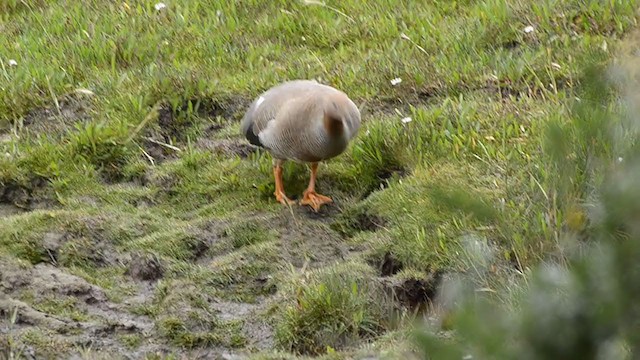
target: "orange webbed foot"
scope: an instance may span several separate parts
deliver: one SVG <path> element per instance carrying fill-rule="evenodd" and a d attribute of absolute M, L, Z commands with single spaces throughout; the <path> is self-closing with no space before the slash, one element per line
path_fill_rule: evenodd
<path fill-rule="evenodd" d="M 291 205 L 295 203 L 295 201 L 290 199 L 282 192 L 280 192 L 276 191 L 274 194 L 276 198 L 277 201 L 284 205 Z"/>
<path fill-rule="evenodd" d="M 323 204 L 324 205 L 334 201 L 330 198 L 319 194 L 314 191 L 305 191 L 303 198 L 300 202 L 300 205 L 309 205 L 317 213 Z"/>

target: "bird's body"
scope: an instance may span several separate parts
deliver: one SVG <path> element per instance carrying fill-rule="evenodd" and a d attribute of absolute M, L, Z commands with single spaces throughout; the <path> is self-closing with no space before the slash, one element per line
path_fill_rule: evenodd
<path fill-rule="evenodd" d="M 312 163 L 311 181 L 302 202 L 310 204 L 317 211 L 322 203 L 330 202 L 329 198 L 316 194 L 314 189 L 317 163 L 337 156 L 343 152 L 360 128 L 360 113 L 357 107 L 346 94 L 332 87 L 308 80 L 293 80 L 273 87 L 262 94 L 251 104 L 241 123 L 241 131 L 252 144 L 266 149 L 274 158 L 274 174 L 276 178 L 276 198 L 281 202 L 290 202 L 283 193 L 281 178 L 281 163 L 287 160 Z M 315 196 L 322 199 L 313 202 L 311 198 Z"/>

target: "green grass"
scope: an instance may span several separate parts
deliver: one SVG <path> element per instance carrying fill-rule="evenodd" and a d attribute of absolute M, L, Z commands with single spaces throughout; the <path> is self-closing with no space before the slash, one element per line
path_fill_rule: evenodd
<path fill-rule="evenodd" d="M 437 271 L 477 273 L 468 240 L 474 236 L 495 255 L 482 275 L 485 286 L 516 277 L 545 260 L 563 260 L 562 233 L 567 227 L 579 233 L 590 228 L 585 204 L 594 186 L 588 149 L 616 158 L 629 149 L 607 147 L 583 120 L 576 97 L 592 99 L 583 77 L 584 66 L 593 61 L 606 64 L 616 55 L 621 40 L 637 26 L 637 1 L 599 0 L 400 2 L 328 1 L 325 5 L 301 1 L 167 1 L 165 10 L 154 10 L 155 1 L 137 0 L 122 2 L 8 1 L 0 4 L 0 257 L 34 266 L 53 265 L 104 289 L 110 304 L 129 315 L 145 316 L 155 325 L 150 338 L 168 340 L 178 353 L 191 348 L 216 347 L 256 349 L 245 330 L 256 316 L 278 330 L 275 348 L 257 350 L 258 357 L 276 350 L 343 358 L 367 344 L 393 350 L 406 338 L 406 329 L 387 326 L 383 310 L 369 305 L 381 296 L 380 283 L 423 277 Z M 336 201 L 319 216 L 295 206 L 290 210 L 275 202 L 270 156 L 260 151 L 245 157 L 238 156 L 244 141 L 238 131 L 242 113 L 253 98 L 277 82 L 297 78 L 315 78 L 346 91 L 362 109 L 364 127 L 345 154 L 320 166 L 318 188 Z M 153 254 L 165 269 L 159 279 L 144 282 L 128 275 L 136 252 Z M 26 297 L 22 300 L 40 311 L 85 322 L 84 313 L 73 310 L 73 299 L 53 298 L 44 302 Z M 285 189 L 291 197 L 300 197 L 309 177 L 309 168 L 290 163 L 285 166 Z M 250 303 L 258 309 L 229 322 L 221 321 L 211 305 L 218 300 Z M 292 269 L 330 274 L 357 263 L 346 279 L 329 277 L 291 288 Z M 112 333 L 113 340 L 135 351 L 149 340 Z M 399 275 L 377 273 L 386 253 L 402 266 Z M 51 232 L 64 235 L 54 255 L 44 241 Z M 49 345 L 28 333 L 21 341 L 44 351 Z M 548 136 L 566 140 L 566 147 L 555 153 L 547 145 Z M 296 296 L 306 305 L 301 308 L 291 305 Z M 355 319 L 350 312 L 359 311 L 365 317 Z M 50 331 L 34 327 L 34 334 Z"/>
<path fill-rule="evenodd" d="M 295 353 L 321 355 L 329 348 L 349 347 L 361 340 L 374 338 L 393 328 L 392 319 L 393 312 L 390 299 L 378 286 L 367 279 L 371 270 L 353 266 L 322 274 L 315 274 L 302 281 L 301 285 L 297 285 L 285 296 L 290 299 L 279 320 L 276 337 L 280 345 Z"/>

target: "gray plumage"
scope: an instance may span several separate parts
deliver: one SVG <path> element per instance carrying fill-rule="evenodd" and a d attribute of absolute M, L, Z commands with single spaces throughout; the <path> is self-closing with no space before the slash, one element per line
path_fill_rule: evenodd
<path fill-rule="evenodd" d="M 264 148 L 270 152 L 275 159 L 305 162 L 316 162 L 332 158 L 342 153 L 359 130 L 361 119 L 357 106 L 342 92 L 332 87 L 308 80 L 293 80 L 273 87 L 262 94 L 251 104 L 241 123 L 241 131 L 250 143 Z"/>

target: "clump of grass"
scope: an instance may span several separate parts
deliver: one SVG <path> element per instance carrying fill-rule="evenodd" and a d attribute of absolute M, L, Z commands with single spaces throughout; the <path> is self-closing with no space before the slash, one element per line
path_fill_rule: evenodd
<path fill-rule="evenodd" d="M 360 232 L 376 231 L 382 229 L 388 221 L 384 217 L 379 216 L 366 205 L 362 203 L 361 205 L 348 208 L 331 224 L 331 228 L 337 231 L 342 235 L 349 238 L 354 236 Z"/>
<path fill-rule="evenodd" d="M 34 308 L 45 313 L 70 318 L 75 321 L 85 321 L 89 318 L 86 312 L 78 309 L 77 298 L 73 297 L 59 298 L 51 295 L 37 301 L 32 301 Z"/>
<path fill-rule="evenodd" d="M 274 240 L 277 236 L 276 230 L 267 228 L 257 219 L 254 219 L 235 224 L 228 229 L 226 233 L 231 239 L 233 247 L 237 249 L 250 245 L 266 241 Z"/>
<path fill-rule="evenodd" d="M 29 2 L 22 0 L 6 0 L 0 4 L 0 13 L 4 15 L 5 14 L 9 15 L 15 13 L 26 11 L 32 11 L 37 8 L 42 6 L 46 3 L 41 0 Z"/>
<path fill-rule="evenodd" d="M 207 300 L 208 294 L 199 291 L 197 286 L 190 282 L 176 281 L 160 282 L 154 295 L 153 304 L 155 308 L 153 313 L 157 314 L 156 325 L 161 335 L 177 345 L 189 348 L 197 346 L 217 345 L 221 343 L 222 339 L 216 332 L 219 322 L 214 313 L 209 309 Z"/>
<path fill-rule="evenodd" d="M 482 225 L 493 225 L 493 220 L 500 217 L 492 206 L 495 201 L 489 189 L 483 188 L 474 189 L 472 198 L 461 198 L 462 181 L 470 177 L 463 168 L 448 164 L 437 163 L 430 167 L 420 166 L 415 168 L 412 176 L 393 186 L 387 191 L 372 194 L 367 200 L 367 207 L 373 212 L 386 219 L 385 231 L 376 233 L 366 241 L 372 245 L 372 250 L 377 257 L 387 253 L 393 254 L 404 266 L 418 270 L 435 270 L 450 267 L 463 267 L 464 263 L 459 256 L 461 237 Z"/>
<path fill-rule="evenodd" d="M 353 146 L 352 155 L 355 165 L 357 176 L 356 180 L 357 184 L 356 188 L 360 188 L 365 196 L 374 191 L 379 190 L 396 174 L 405 172 L 407 165 L 402 149 L 399 143 L 399 137 L 395 127 L 381 124 L 369 127 L 363 137 L 358 140 Z"/>
<path fill-rule="evenodd" d="M 53 332 L 45 329 L 39 330 L 41 329 L 30 329 L 21 334 L 20 341 L 27 346 L 31 346 L 37 349 L 36 357 L 40 353 L 41 355 L 68 351 L 72 345 L 69 341 L 66 341 L 55 336 Z"/>
<path fill-rule="evenodd" d="M 182 347 L 191 348 L 198 346 L 211 346 L 220 345 L 222 341 L 221 337 L 212 330 L 215 330 L 215 324 L 208 323 L 208 324 L 201 320 L 201 323 L 205 328 L 196 331 L 190 330 L 184 320 L 181 317 L 173 316 L 162 318 L 157 324 L 161 335 L 167 338 L 175 344 Z"/>
<path fill-rule="evenodd" d="M 98 248 L 96 242 L 84 237 L 80 237 L 67 240 L 59 251 L 59 255 L 57 261 L 62 265 L 68 267 L 76 266 L 83 268 L 88 268 L 105 266 L 103 249 Z"/>
<path fill-rule="evenodd" d="M 268 278 L 268 274 L 272 273 L 278 269 L 282 260 L 277 241 L 268 241 L 246 246 L 231 254 L 215 259 L 209 264 L 210 270 L 197 275 L 203 277 L 203 281 L 211 286 L 225 288 L 225 297 L 246 302 L 253 302 L 258 296 L 272 293 L 275 289 L 272 283 L 268 281 L 255 281 L 259 279 L 264 280 Z"/>
<path fill-rule="evenodd" d="M 103 123 L 95 123 L 91 122 L 77 127 L 77 131 L 71 136 L 70 142 L 73 155 L 82 159 L 93 165 L 98 171 L 105 175 L 107 179 L 112 180 L 122 177 L 123 169 L 131 153 L 131 144 L 127 142 L 128 136 L 128 132 L 125 123 L 110 125 Z"/>
<path fill-rule="evenodd" d="M 134 349 L 138 347 L 141 343 L 143 339 L 141 335 L 139 334 L 124 334 L 119 336 L 120 341 L 124 344 L 129 348 Z"/>
<path fill-rule="evenodd" d="M 49 214 L 28 213 L 20 219 L 14 219 L 11 221 L 5 222 L 5 226 L 0 227 L 0 244 L 4 249 L 18 258 L 26 260 L 34 264 L 50 261 L 52 260 L 43 245 L 43 237 L 48 227 L 57 222 Z"/>
<path fill-rule="evenodd" d="M 372 339 L 391 328 L 391 317 L 392 313 L 389 300 L 384 296 L 378 285 L 366 277 L 353 271 L 343 270 L 317 274 L 307 282 L 297 286 L 291 293 L 290 303 L 283 309 L 279 319 L 276 336 L 279 346 L 294 353 L 316 355 L 325 353 L 328 348 L 341 349 L 351 346 L 363 340 Z"/>
<path fill-rule="evenodd" d="M 146 312 L 156 318 L 156 326 L 160 334 L 175 345 L 185 348 L 220 346 L 231 347 L 237 347 L 245 344 L 246 340 L 242 334 L 242 322 L 234 321 L 221 321 L 216 315 L 217 311 L 211 307 L 212 299 L 210 294 L 194 283 L 181 281 L 161 281 L 158 286 L 153 300 Z"/>
<path fill-rule="evenodd" d="M 186 261 L 195 259 L 204 254 L 210 246 L 206 239 L 194 235 L 185 229 L 177 227 L 167 231 L 159 231 L 147 236 L 137 238 L 134 242 L 127 244 L 127 248 L 131 249 L 146 250 L 152 250 L 163 256 L 178 260 Z"/>

